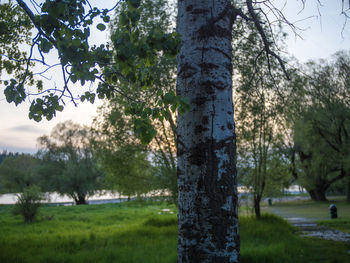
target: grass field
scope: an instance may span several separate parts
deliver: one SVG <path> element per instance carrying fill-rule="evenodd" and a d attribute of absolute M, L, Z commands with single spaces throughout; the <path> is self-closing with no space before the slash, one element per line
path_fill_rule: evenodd
<path fill-rule="evenodd" d="M 329 201 L 323 202 L 317 202 L 310 200 L 299 200 L 284 202 L 274 203 L 272 207 L 265 207 L 267 212 L 271 210 L 276 208 L 281 211 L 287 214 L 291 214 L 308 218 L 316 220 L 325 220 L 330 219 L 329 208 L 330 204 L 334 204 L 337 206 L 339 219 L 350 220 L 350 204 L 344 200 L 337 198 L 333 198 L 335 199 Z"/>
<path fill-rule="evenodd" d="M 11 215 L 11 206 L 0 206 L 0 263 L 50 263 L 59 262 L 86 263 L 90 262 L 99 263 L 111 262 L 116 263 L 158 263 L 176 262 L 176 249 L 177 237 L 176 214 L 162 214 L 160 209 L 169 208 L 176 213 L 175 207 L 164 204 L 141 204 L 132 202 L 131 203 L 64 207 L 43 207 L 37 220 L 31 224 L 24 224 L 21 217 Z M 347 252 L 350 248 L 350 244 L 313 239 L 303 239 L 296 234 L 294 228 L 276 216 L 267 215 L 258 221 L 252 217 L 240 217 L 241 248 L 241 263 L 285 263 L 318 262 L 341 263 L 348 262 L 350 256 Z"/>
<path fill-rule="evenodd" d="M 263 211 L 273 213 L 277 211 L 280 214 L 286 215 L 288 217 L 294 216 L 299 217 L 307 218 L 312 220 L 316 222 L 321 225 L 327 226 L 331 228 L 337 229 L 345 232 L 350 233 L 350 203 L 346 202 L 344 198 L 334 197 L 335 198 L 329 197 L 330 201 L 322 202 L 317 202 L 310 200 L 300 200 L 284 202 L 274 203 L 272 207 L 264 206 Z M 330 219 L 329 208 L 330 204 L 335 204 L 337 208 L 338 214 L 338 219 Z"/>

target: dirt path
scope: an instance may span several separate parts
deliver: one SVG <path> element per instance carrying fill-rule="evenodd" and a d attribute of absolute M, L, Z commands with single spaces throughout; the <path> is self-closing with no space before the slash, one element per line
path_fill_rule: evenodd
<path fill-rule="evenodd" d="M 276 208 L 270 208 L 269 211 L 282 217 L 291 223 L 291 224 L 299 229 L 301 233 L 301 236 L 310 237 L 315 237 L 324 239 L 329 240 L 346 242 L 350 242 L 350 234 L 339 231 L 334 229 L 330 229 L 326 227 L 318 225 L 313 219 L 305 218 L 301 217 L 297 217 L 293 215 L 285 213 L 281 211 Z"/>

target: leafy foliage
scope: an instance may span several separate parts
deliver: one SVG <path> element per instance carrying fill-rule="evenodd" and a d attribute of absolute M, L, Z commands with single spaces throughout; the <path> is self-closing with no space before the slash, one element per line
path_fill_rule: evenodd
<path fill-rule="evenodd" d="M 22 192 L 28 187 L 32 185 L 38 185 L 39 181 L 36 171 L 40 162 L 38 159 L 28 154 L 22 154 L 20 155 L 7 157 L 0 165 L 0 184 L 3 192 Z"/>
<path fill-rule="evenodd" d="M 16 215 L 22 215 L 26 223 L 31 223 L 35 218 L 37 216 L 38 210 L 41 204 L 40 201 L 44 199 L 44 195 L 40 192 L 40 188 L 36 186 L 31 186 L 27 188 L 23 190 L 23 192 L 17 195 L 18 200 L 14 206 L 13 210 L 13 214 Z"/>
<path fill-rule="evenodd" d="M 8 157 L 15 157 L 19 155 L 19 153 L 17 153 L 7 152 L 6 150 L 2 150 L 4 151 L 0 154 L 0 164 Z"/>
<path fill-rule="evenodd" d="M 174 90 L 166 88 L 167 84 L 173 85 L 175 78 L 169 74 L 175 74 L 175 56 L 179 47 L 180 41 L 179 37 L 175 32 L 171 32 L 171 21 L 167 1 L 161 0 L 147 0 L 137 3 L 137 10 L 134 3 L 129 1 L 122 5 L 116 14 L 116 18 L 112 25 L 112 30 L 111 39 L 113 46 L 113 60 L 116 62 L 109 67 L 105 67 L 106 82 L 100 84 L 100 89 L 106 89 L 105 85 L 119 85 L 121 95 L 124 99 L 126 113 L 133 116 L 134 128 L 135 134 L 140 138 L 142 143 L 148 143 L 156 136 L 156 131 L 152 124 L 151 119 L 163 121 L 163 119 L 169 119 L 169 111 L 174 113 L 178 108 L 180 112 L 188 111 L 188 104 L 181 98 L 176 96 Z M 110 98 L 114 94 L 106 94 L 105 97 Z"/>
<path fill-rule="evenodd" d="M 4 10 L 4 17 L 8 20 L 3 22 L 5 26 L 10 26 L 17 27 L 13 32 L 19 32 L 26 37 L 26 43 L 30 45 L 30 54 L 24 60 L 25 67 L 10 68 L 8 65 L 10 75 L 15 68 L 17 75 L 12 79 L 5 82 L 6 87 L 5 92 L 6 98 L 8 102 L 14 102 L 16 105 L 24 101 L 30 93 L 29 86 L 34 85 L 33 74 L 29 70 L 33 65 L 32 61 L 42 65 L 49 69 L 54 66 L 48 65 L 45 61 L 46 54 L 55 49 L 57 51 L 64 78 L 64 86 L 59 97 L 50 90 L 59 91 L 57 87 L 54 89 L 42 90 L 42 79 L 36 82 L 37 91 L 31 94 L 40 93 L 40 98 L 32 100 L 29 117 L 39 122 L 44 117 L 51 119 L 56 113 L 56 111 L 62 111 L 64 103 L 62 100 L 64 93 L 68 91 L 68 82 L 76 83 L 78 79 L 83 86 L 86 81 L 93 81 L 96 79 L 95 74 L 99 72 L 98 68 L 108 62 L 110 58 L 108 48 L 104 45 L 90 47 L 88 40 L 90 35 L 90 30 L 89 26 L 92 25 L 94 18 L 99 17 L 105 22 L 109 21 L 108 13 L 112 10 L 105 9 L 101 10 L 91 7 L 86 11 L 87 1 L 83 0 L 69 1 L 54 1 L 46 0 L 41 5 L 41 9 L 39 14 L 34 14 L 32 10 L 22 1 L 17 1 L 18 5 L 12 11 Z M 30 30 L 34 27 L 38 33 L 29 44 Z M 17 43 L 18 39 L 0 39 L 0 42 L 10 44 Z M 18 59 L 17 56 L 10 56 L 3 62 L 7 65 L 14 59 Z M 12 20 L 11 15 L 19 20 L 23 24 L 8 23 Z M 34 47 L 38 50 L 40 59 L 34 58 Z M 97 27 L 104 30 L 107 27 L 101 23 Z M 25 29 L 27 33 L 21 33 Z M 26 56 L 25 52 L 22 56 Z"/>
<path fill-rule="evenodd" d="M 350 132 L 350 110 L 343 104 L 335 104 L 331 103 L 325 107 L 316 106 L 310 107 L 304 111 L 299 120 L 295 123 L 294 130 L 294 140 L 295 146 L 300 158 L 300 167 L 302 172 L 300 175 L 300 180 L 306 189 L 311 190 L 315 188 L 324 193 L 329 188 L 331 184 L 349 174 L 349 169 L 350 163 L 348 150 L 350 141 L 347 134 Z"/>
<path fill-rule="evenodd" d="M 97 160 L 106 174 L 106 179 L 108 187 L 121 193 L 130 196 L 135 194 L 140 195 L 154 189 L 154 180 L 153 169 L 148 159 L 148 152 L 146 148 L 134 134 L 132 119 L 125 115 L 123 108 L 119 104 L 110 102 L 109 107 L 100 108 L 100 113 L 98 118 L 94 122 L 94 136 L 95 140 L 93 145 L 96 152 Z"/>
<path fill-rule="evenodd" d="M 62 111 L 65 104 L 64 99 L 68 97 L 75 103 L 76 99 L 70 89 L 70 85 L 80 82 L 81 86 L 89 82 L 92 84 L 98 80 L 98 86 L 96 90 L 91 89 L 80 94 L 79 100 L 94 103 L 96 96 L 109 99 L 124 92 L 118 88 L 120 81 L 133 83 L 136 89 L 146 89 L 151 87 L 156 80 L 152 73 L 158 58 L 163 56 L 175 59 L 180 43 L 180 36 L 173 30 L 165 29 L 158 25 L 167 16 L 164 10 L 157 14 L 156 18 L 151 18 L 149 11 L 143 11 L 144 6 L 154 5 L 153 13 L 160 4 L 165 4 L 164 0 L 147 1 L 135 0 L 119 1 L 110 9 L 100 9 L 91 6 L 89 2 L 85 0 L 57 1 L 46 0 L 40 5 L 41 9 L 36 8 L 39 14 L 34 13 L 24 2 L 18 0 L 18 10 L 25 10 L 25 19 L 31 27 L 35 27 L 37 33 L 32 42 L 26 68 L 16 68 L 19 76 L 5 81 L 6 89 L 5 94 L 8 102 L 21 103 L 30 95 L 40 95 L 31 100 L 29 118 L 39 121 L 45 116 L 49 121 L 55 116 L 57 111 Z M 182 98 L 175 96 L 174 92 L 163 94 L 161 90 L 157 95 L 157 106 L 151 107 L 141 102 L 130 104 L 129 113 L 135 115 L 135 129 L 143 143 L 147 143 L 157 134 L 149 119 L 162 118 L 168 118 L 168 112 L 163 109 L 170 107 L 173 113 L 177 108 L 181 112 L 188 110 L 188 104 Z M 29 70 L 31 66 L 31 61 L 41 64 L 49 69 L 55 66 L 61 66 L 64 84 L 62 88 L 43 88 L 42 79 L 36 82 L 37 92 L 30 92 L 29 86 L 34 85 L 34 81 L 28 82 L 34 76 Z M 106 24 L 111 22 L 110 13 L 119 7 L 118 16 L 115 20 L 115 26 L 111 36 L 114 51 L 110 50 L 109 45 L 92 46 L 89 44 L 90 28 L 95 20 L 100 19 L 96 26 L 98 30 L 103 31 L 107 28 Z M 47 65 L 45 61 L 46 54 L 54 50 L 58 52 L 59 63 L 55 65 Z M 142 24 L 145 19 L 154 22 L 147 32 Z M 34 58 L 33 53 L 35 47 L 41 59 Z M 34 75 L 45 78 L 43 74 L 39 73 Z"/>
<path fill-rule="evenodd" d="M 235 117 L 236 121 L 237 145 L 238 155 L 237 162 L 239 182 L 252 191 L 254 206 L 256 215 L 260 217 L 260 201 L 265 193 L 274 194 L 281 193 L 282 189 L 290 180 L 284 159 L 283 153 L 278 149 L 278 145 L 283 140 L 282 131 L 285 127 L 283 125 L 283 97 L 279 94 L 285 83 L 283 76 L 284 72 L 280 68 L 277 61 L 269 61 L 266 57 L 262 55 L 263 47 L 259 42 L 260 38 L 259 34 L 255 28 L 244 24 L 237 24 L 234 29 L 240 32 L 243 37 L 235 39 L 234 44 L 234 67 L 236 70 L 236 80 L 234 84 L 235 91 L 234 95 L 236 108 L 236 113 Z M 283 35 L 282 31 L 279 35 Z M 269 38 L 273 37 L 268 35 Z"/>
<path fill-rule="evenodd" d="M 20 44 L 30 44 L 31 40 L 31 30 L 33 26 L 23 10 L 19 6 L 14 4 L 12 0 L 8 2 L 0 4 L 0 77 L 2 73 L 13 74 L 17 79 L 21 78 L 22 72 L 26 69 L 27 59 L 27 53 L 20 48 Z M 23 83 L 18 83 L 13 81 L 4 83 L 8 88 L 4 91 L 9 94 L 8 102 L 13 101 L 17 104 L 21 102 L 25 96 L 23 93 Z M 28 82 L 32 84 L 33 76 L 29 74 Z M 17 98 L 16 95 L 16 91 L 18 91 Z M 1 79 L 0 83 L 2 83 Z"/>
<path fill-rule="evenodd" d="M 310 75 L 304 81 L 305 85 L 302 89 L 304 96 L 299 99 L 299 103 L 295 104 L 295 111 L 299 111 L 293 123 L 294 139 L 294 145 L 299 158 L 299 179 L 310 193 L 314 199 L 319 200 L 325 199 L 325 192 L 333 183 L 345 177 L 350 175 L 349 166 L 349 148 L 350 116 L 349 89 L 350 69 L 348 65 L 350 60 L 350 56 L 348 52 L 338 52 L 334 56 L 332 61 L 309 62 L 305 70 Z"/>
<path fill-rule="evenodd" d="M 17 193 L 17 201 L 12 212 L 16 215 L 22 215 L 25 222 L 29 223 L 33 221 L 38 211 L 40 205 L 40 201 L 44 199 L 44 195 L 42 194 L 38 185 L 40 184 L 40 179 L 37 174 L 37 170 L 39 166 L 40 162 L 38 159 L 28 154 L 8 154 L 4 151 L 3 155 L 7 156 L 0 165 L 0 180 L 1 192 Z"/>
<path fill-rule="evenodd" d="M 73 198 L 77 204 L 85 204 L 89 194 L 92 194 L 103 186 L 103 174 L 97 166 L 90 144 L 90 137 L 88 129 L 69 121 L 55 126 L 50 136 L 43 136 L 39 138 L 39 143 L 43 148 L 39 151 L 38 155 L 42 161 L 38 172 L 43 183 L 43 187 L 49 191 L 56 191 L 62 194 L 66 194 Z"/>
<path fill-rule="evenodd" d="M 104 166 L 107 171 L 106 179 L 112 186 L 115 189 L 119 192 L 130 197 L 131 196 L 135 195 L 139 196 L 147 193 L 155 188 L 155 176 L 153 172 L 153 168 L 149 162 L 147 152 L 140 151 L 137 146 L 135 148 L 128 146 L 129 147 L 122 148 L 117 151 L 104 156 Z"/>
<path fill-rule="evenodd" d="M 131 155 L 139 157 L 145 155 L 153 159 L 153 163 L 158 167 L 152 169 L 152 177 L 146 169 L 144 177 L 148 177 L 148 189 L 166 189 L 170 191 L 175 199 L 177 194 L 176 181 L 175 142 L 175 129 L 176 115 L 171 108 L 175 95 L 176 58 L 172 56 L 166 56 L 161 52 L 155 52 L 154 64 L 148 67 L 148 72 L 153 81 L 149 88 L 140 88 L 137 80 L 133 81 L 125 79 L 110 78 L 111 83 L 118 85 L 123 94 L 117 96 L 110 100 L 108 106 L 102 106 L 99 110 L 99 115 L 93 122 L 97 140 L 96 144 L 103 167 L 109 170 L 110 177 L 123 177 L 114 179 L 117 181 L 122 180 L 129 183 L 132 190 L 132 177 L 135 181 L 142 178 L 131 175 L 132 169 L 126 169 L 127 173 L 123 175 L 117 170 L 123 170 L 124 166 L 129 167 L 123 159 Z M 156 28 L 164 32 L 169 31 L 173 22 L 172 11 L 173 7 L 163 0 L 142 1 L 140 8 L 140 19 L 138 25 L 139 34 L 147 38 L 149 32 Z M 122 29 L 119 23 L 123 16 L 123 9 L 129 6 L 123 6 L 117 13 L 111 30 L 120 34 Z M 115 52 L 118 53 L 118 44 L 114 42 Z M 150 141 L 149 146 L 141 145 Z"/>

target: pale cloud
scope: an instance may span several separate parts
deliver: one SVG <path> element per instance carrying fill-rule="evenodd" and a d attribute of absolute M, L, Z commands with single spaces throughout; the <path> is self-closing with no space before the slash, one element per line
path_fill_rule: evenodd
<path fill-rule="evenodd" d="M 20 125 L 13 127 L 12 127 L 8 129 L 11 133 L 11 131 L 15 132 L 28 133 L 34 133 L 36 134 L 41 133 L 45 133 L 46 131 L 46 129 L 39 128 L 28 124 L 29 125 Z"/>

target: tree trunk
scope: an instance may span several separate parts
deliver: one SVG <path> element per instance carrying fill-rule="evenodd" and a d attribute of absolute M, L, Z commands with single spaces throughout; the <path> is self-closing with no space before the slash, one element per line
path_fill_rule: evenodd
<path fill-rule="evenodd" d="M 80 195 L 78 195 L 78 198 L 75 198 L 76 205 L 82 205 L 87 204 L 85 197 L 86 196 Z"/>
<path fill-rule="evenodd" d="M 347 191 L 347 199 L 346 197 L 347 202 L 350 202 L 350 176 L 348 176 L 348 180 Z"/>
<path fill-rule="evenodd" d="M 254 211 L 257 218 L 260 218 L 261 216 L 261 211 L 260 207 L 261 197 L 254 197 Z"/>
<path fill-rule="evenodd" d="M 312 200 L 317 201 L 327 201 L 326 195 L 324 190 L 320 188 L 313 188 L 315 189 L 307 190 Z"/>
<path fill-rule="evenodd" d="M 182 44 L 178 59 L 177 94 L 186 98 L 191 105 L 191 111 L 178 117 L 177 140 L 179 205 L 178 263 L 193 262 L 199 263 L 232 262 L 239 262 L 238 203 L 236 185 L 235 150 L 235 137 L 233 115 L 232 88 L 232 19 L 227 11 L 231 7 L 230 0 L 204 0 L 200 1 L 190 0 L 178 1 L 178 30 L 182 37 Z"/>

